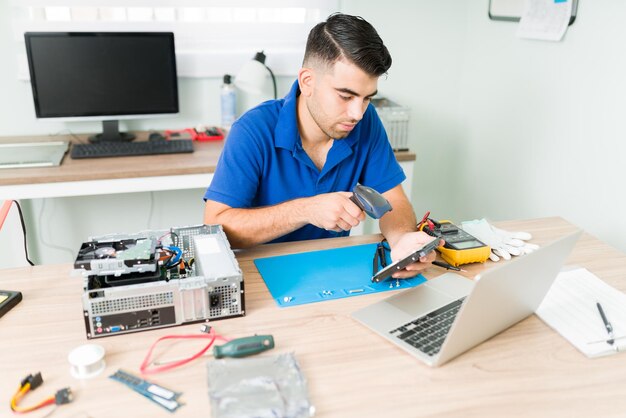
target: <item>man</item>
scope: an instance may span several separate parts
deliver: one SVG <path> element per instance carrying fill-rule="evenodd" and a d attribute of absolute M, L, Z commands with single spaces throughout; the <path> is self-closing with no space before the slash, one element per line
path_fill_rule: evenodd
<path fill-rule="evenodd" d="M 390 202 L 394 209 L 380 218 L 380 228 L 390 245 L 393 260 L 402 258 L 432 239 L 422 232 L 416 232 L 416 220 L 412 207 L 401 186 L 405 176 L 394 156 L 382 124 L 370 102 L 377 92 L 378 78 L 391 67 L 391 56 L 374 28 L 362 18 L 343 14 L 334 14 L 311 30 L 307 42 L 303 65 L 291 90 L 284 99 L 268 101 L 247 112 L 232 126 L 213 179 L 206 193 L 205 224 L 222 224 L 232 246 L 240 248 L 266 243 L 343 236 L 365 219 L 365 214 L 350 199 L 352 188 L 358 183 L 374 188 Z M 412 277 L 426 268 L 435 257 L 432 253 L 393 275 L 397 278 Z"/>

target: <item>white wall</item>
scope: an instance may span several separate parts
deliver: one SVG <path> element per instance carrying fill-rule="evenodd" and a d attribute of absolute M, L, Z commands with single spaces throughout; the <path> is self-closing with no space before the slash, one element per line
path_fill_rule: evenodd
<path fill-rule="evenodd" d="M 345 12 L 360 14 L 375 25 L 391 51 L 394 61 L 388 80 L 381 83 L 381 92 L 412 108 L 411 147 L 417 154 L 413 200 L 418 216 L 426 209 L 431 209 L 434 216 L 461 220 L 485 217 L 494 220 L 551 216 L 561 216 L 626 252 L 626 198 L 621 191 L 626 169 L 623 159 L 626 152 L 626 56 L 624 52 L 626 3 L 619 0 L 597 0 L 580 2 L 577 19 L 562 42 L 556 43 L 516 39 L 516 23 L 488 20 L 488 0 L 395 1 L 385 6 L 379 3 L 343 0 Z"/>
<path fill-rule="evenodd" d="M 626 3 L 619 0 L 580 1 L 577 20 L 569 29 L 562 42 L 557 43 L 523 40 L 515 38 L 516 24 L 490 21 L 486 17 L 487 0 L 468 6 L 461 88 L 460 94 L 465 130 L 462 141 L 457 144 L 459 158 L 455 160 L 463 174 L 456 189 L 461 201 L 467 202 L 461 210 L 466 217 L 488 216 L 493 219 L 525 218 L 557 215 L 562 216 L 609 243 L 626 251 L 626 198 L 622 192 L 622 184 L 626 176 L 624 157 L 626 153 L 626 56 L 624 52 Z"/>

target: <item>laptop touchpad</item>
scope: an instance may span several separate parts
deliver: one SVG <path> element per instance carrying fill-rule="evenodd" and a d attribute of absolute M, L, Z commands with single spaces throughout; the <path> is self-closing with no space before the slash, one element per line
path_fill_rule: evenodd
<path fill-rule="evenodd" d="M 431 287 L 427 284 L 422 285 L 401 293 L 391 298 L 387 299 L 387 303 L 415 318 L 447 304 L 455 300 L 449 295 L 441 292 Z"/>

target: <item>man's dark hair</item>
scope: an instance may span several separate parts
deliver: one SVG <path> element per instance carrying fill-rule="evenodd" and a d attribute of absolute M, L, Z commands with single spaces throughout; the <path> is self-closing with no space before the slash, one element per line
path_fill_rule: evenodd
<path fill-rule="evenodd" d="M 317 60 L 326 65 L 331 65 L 343 58 L 356 65 L 367 74 L 374 76 L 379 76 L 387 72 L 391 65 L 392 59 L 388 50 L 373 26 L 361 17 L 338 13 L 329 16 L 327 20 L 318 24 L 310 31 L 306 46 L 304 60 L 305 65 L 312 60 Z"/>

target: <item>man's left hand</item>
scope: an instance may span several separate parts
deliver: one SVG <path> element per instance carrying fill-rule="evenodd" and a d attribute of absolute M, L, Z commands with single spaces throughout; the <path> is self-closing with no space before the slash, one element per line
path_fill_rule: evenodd
<path fill-rule="evenodd" d="M 403 259 L 414 252 L 425 244 L 431 241 L 433 237 L 423 232 L 419 231 L 420 232 L 409 232 L 404 234 L 400 238 L 393 246 L 391 250 L 391 258 L 393 262 Z M 408 265 L 404 269 L 397 272 L 392 275 L 393 278 L 409 278 L 417 275 L 427 269 L 436 258 L 436 253 L 433 251 L 428 254 L 420 258 L 419 261 Z M 442 239 L 439 245 L 443 245 L 444 241 Z"/>

